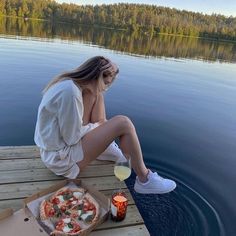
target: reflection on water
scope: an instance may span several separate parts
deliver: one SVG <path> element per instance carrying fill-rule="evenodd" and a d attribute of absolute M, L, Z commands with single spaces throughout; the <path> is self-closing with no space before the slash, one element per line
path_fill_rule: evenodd
<path fill-rule="evenodd" d="M 24 21 L 26 20 L 15 18 L 8 18 L 2 17 L 0 20 L 0 34 L 5 35 L 17 35 L 29 37 L 36 37 L 41 39 L 45 38 L 49 39 L 60 38 L 60 39 L 73 41 L 73 40 L 90 43 L 103 47 L 114 50 L 130 54 L 140 55 L 150 57 L 164 57 L 181 58 L 200 59 L 208 61 L 225 61 L 235 63 L 236 61 L 236 43 L 224 42 L 218 42 L 205 39 L 201 39 L 177 36 L 171 36 L 163 35 L 155 36 L 137 33 L 130 33 L 126 31 L 101 28 L 87 27 L 79 25 L 74 25 L 62 23 L 58 24 L 53 24 L 47 21 L 31 20 Z"/>

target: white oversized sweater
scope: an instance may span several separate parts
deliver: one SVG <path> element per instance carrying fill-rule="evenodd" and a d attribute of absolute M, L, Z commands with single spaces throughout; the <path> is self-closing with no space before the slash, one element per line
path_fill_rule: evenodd
<path fill-rule="evenodd" d="M 83 109 L 84 111 L 83 105 L 82 92 L 80 88 L 74 84 L 73 80 L 64 80 L 66 81 L 59 82 L 52 86 L 44 95 L 38 110 L 38 114 L 37 119 L 34 139 L 36 144 L 42 149 L 49 151 L 57 151 L 64 148 L 66 146 L 70 146 L 76 144 L 86 132 L 87 127 L 82 125 Z"/>

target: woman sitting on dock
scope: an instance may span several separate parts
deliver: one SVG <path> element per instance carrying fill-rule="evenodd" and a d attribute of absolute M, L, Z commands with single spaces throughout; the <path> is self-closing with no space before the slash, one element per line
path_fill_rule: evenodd
<path fill-rule="evenodd" d="M 176 183 L 172 180 L 163 178 L 156 173 L 146 168 L 143 158 L 141 149 L 134 125 L 128 117 L 121 115 L 117 115 L 108 120 L 106 118 L 103 94 L 111 85 L 114 81 L 119 71 L 117 65 L 106 58 L 102 56 L 95 56 L 86 61 L 76 69 L 62 74 L 55 78 L 46 86 L 40 106 L 39 105 L 34 141 L 40 149 L 41 159 L 47 167 L 57 175 L 62 175 L 68 178 L 75 179 L 79 174 L 81 169 L 83 169 L 92 161 L 96 159 L 105 160 L 121 160 L 125 158 L 123 152 L 131 157 L 131 165 L 137 175 L 134 187 L 135 191 L 141 193 L 154 193 L 158 194 L 167 193 L 175 189 Z M 119 137 L 120 149 L 114 141 Z"/>

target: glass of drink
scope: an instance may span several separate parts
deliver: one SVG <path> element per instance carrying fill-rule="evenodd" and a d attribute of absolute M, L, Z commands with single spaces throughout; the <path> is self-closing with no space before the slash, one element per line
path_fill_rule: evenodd
<path fill-rule="evenodd" d="M 118 161 L 115 163 L 114 172 L 115 176 L 121 181 L 123 181 L 128 178 L 131 174 L 131 159 L 129 155 L 125 155 L 126 159 L 127 160 L 122 161 Z"/>

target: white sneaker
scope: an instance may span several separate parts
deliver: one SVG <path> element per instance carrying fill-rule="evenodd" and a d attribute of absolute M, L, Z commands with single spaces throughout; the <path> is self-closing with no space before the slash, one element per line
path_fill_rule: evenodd
<path fill-rule="evenodd" d="M 101 155 L 96 158 L 98 160 L 105 160 L 117 162 L 118 161 L 126 161 L 126 159 L 118 145 L 117 145 L 114 140 L 108 147 Z"/>
<path fill-rule="evenodd" d="M 146 194 L 161 194 L 168 193 L 172 191 L 176 188 L 176 183 L 172 180 L 163 178 L 156 173 L 157 172 L 153 173 L 150 169 L 147 177 L 148 179 L 148 181 L 144 183 L 143 183 L 139 181 L 139 180 L 137 175 L 134 187 L 134 190 L 139 193 Z"/>

